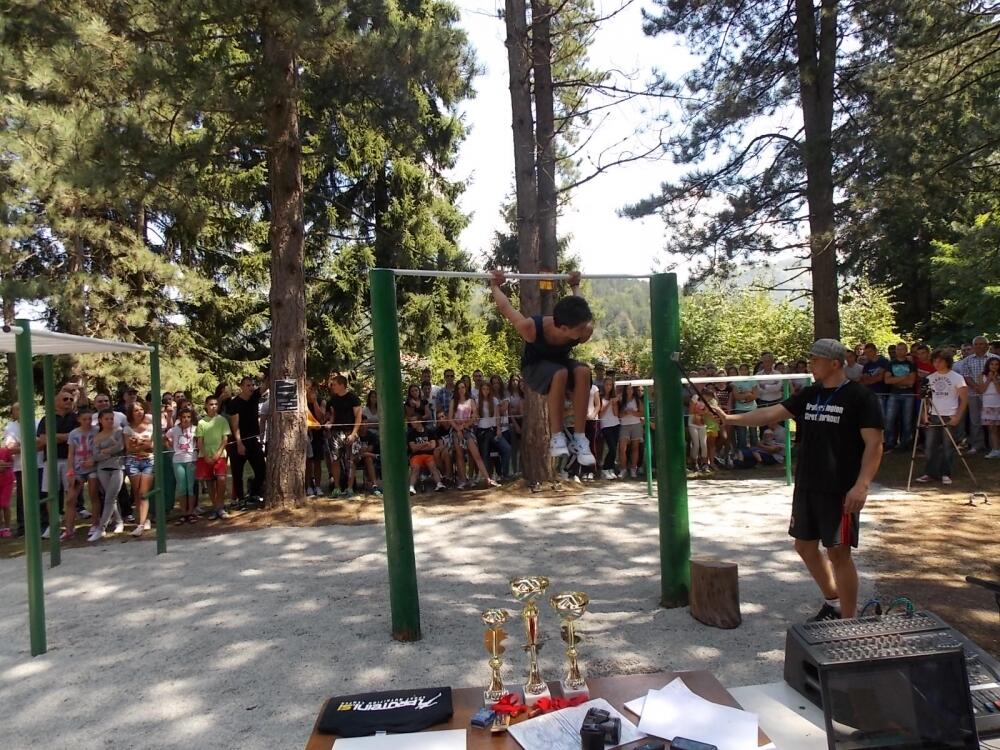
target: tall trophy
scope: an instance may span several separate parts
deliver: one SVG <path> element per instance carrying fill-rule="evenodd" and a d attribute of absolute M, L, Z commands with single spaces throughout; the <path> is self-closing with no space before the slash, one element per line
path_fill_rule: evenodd
<path fill-rule="evenodd" d="M 589 690 L 579 668 L 577 651 L 576 646 L 580 639 L 575 633 L 575 623 L 584 613 L 589 603 L 589 596 L 581 592 L 566 592 L 553 595 L 549 600 L 550 605 L 562 619 L 562 637 L 567 645 L 566 654 L 568 661 L 568 670 L 566 676 L 560 681 L 563 697 L 569 699 L 582 696 L 589 698 Z"/>
<path fill-rule="evenodd" d="M 510 579 L 510 588 L 515 599 L 524 604 L 522 615 L 525 627 L 526 641 L 524 648 L 529 654 L 529 672 L 527 681 L 523 686 L 525 706 L 533 706 L 539 699 L 551 697 L 547 684 L 541 676 L 538 665 L 538 653 L 541 643 L 538 624 L 539 614 L 536 600 L 544 594 L 549 584 L 549 580 L 541 576 L 526 576 Z"/>
<path fill-rule="evenodd" d="M 484 693 L 484 702 L 487 707 L 499 701 L 507 691 L 504 688 L 501 672 L 502 663 L 501 656 L 505 650 L 502 642 L 507 636 L 502 626 L 507 622 L 509 615 L 507 611 L 503 609 L 492 608 L 484 611 L 481 617 L 482 621 L 487 627 L 485 638 L 486 649 L 490 655 L 489 665 L 491 670 L 490 682 Z"/>

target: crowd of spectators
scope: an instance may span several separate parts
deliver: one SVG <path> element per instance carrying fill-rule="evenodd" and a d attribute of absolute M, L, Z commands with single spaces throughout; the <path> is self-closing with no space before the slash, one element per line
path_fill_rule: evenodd
<path fill-rule="evenodd" d="M 90 519 L 89 542 L 123 530 L 130 523 L 135 537 L 150 529 L 149 497 L 154 479 L 152 393 L 140 400 L 138 389 L 122 385 L 114 396 L 102 391 L 90 396 L 80 381 L 62 385 L 55 399 L 56 460 L 48 461 L 45 416 L 25 435 L 16 403 L 0 440 L 0 538 L 24 534 L 21 454 L 26 443 L 38 452 L 41 491 L 46 498 L 50 470 L 57 473 L 58 500 L 65 527 L 61 538 L 72 539 L 77 519 Z M 978 337 L 964 346 L 931 350 L 927 345 L 898 343 L 883 354 L 870 342 L 849 352 L 845 373 L 879 395 L 885 422 L 885 451 L 912 451 L 916 440 L 927 462 L 917 481 L 950 483 L 956 448 L 966 454 L 1000 459 L 1000 344 Z M 525 394 L 519 374 L 486 376 L 480 369 L 461 377 L 446 368 L 438 385 L 428 369 L 402 394 L 412 493 L 497 485 L 520 472 Z M 160 420 L 177 510 L 174 523 L 195 524 L 202 518 L 227 521 L 230 509 L 261 506 L 266 472 L 266 418 L 270 411 L 268 380 L 243 377 L 234 393 L 225 382 L 197 406 L 184 391 L 162 394 Z M 811 382 L 806 359 L 783 362 L 764 351 L 755 363 L 706 364 L 689 374 L 707 382 L 685 382 L 684 398 L 689 470 L 698 474 L 782 464 L 786 461 L 786 425 L 724 428 L 720 412 L 744 412 L 778 403 Z M 378 397 L 370 390 L 362 400 L 342 374 L 324 380 L 307 382 L 308 427 L 306 485 L 309 496 L 353 497 L 359 492 L 382 495 Z M 583 468 L 571 460 L 558 462 L 561 478 L 574 481 L 638 479 L 645 468 L 646 408 L 642 386 L 616 382 L 615 373 L 595 364 L 585 432 L 598 465 Z M 45 538 L 50 534 L 47 502 L 40 505 Z M 656 431 L 655 410 L 651 410 L 649 430 Z M 781 374 L 802 377 L 768 379 Z M 211 506 L 201 509 L 203 496 Z"/>

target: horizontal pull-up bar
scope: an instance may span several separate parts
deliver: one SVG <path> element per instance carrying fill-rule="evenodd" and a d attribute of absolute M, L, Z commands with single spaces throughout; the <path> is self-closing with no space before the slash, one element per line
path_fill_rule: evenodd
<path fill-rule="evenodd" d="M 477 272 L 413 269 L 379 269 L 383 270 L 389 270 L 396 276 L 459 278 L 489 280 L 492 274 L 486 272 Z M 515 280 L 566 280 L 570 279 L 570 274 L 542 273 L 504 273 L 505 278 Z M 649 279 L 652 274 L 581 274 L 582 278 L 587 279 Z"/>
<path fill-rule="evenodd" d="M 812 375 L 807 373 L 789 374 L 774 373 L 742 376 L 691 377 L 690 382 L 697 384 L 707 384 L 731 382 L 751 381 L 756 382 L 805 380 L 812 381 Z M 652 386 L 655 382 L 651 379 L 634 379 L 630 380 L 615 380 L 615 385 Z"/>

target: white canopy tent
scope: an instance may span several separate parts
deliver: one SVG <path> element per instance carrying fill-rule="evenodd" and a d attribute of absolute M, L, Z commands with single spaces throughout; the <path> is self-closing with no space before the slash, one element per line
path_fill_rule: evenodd
<path fill-rule="evenodd" d="M 62 333 L 31 329 L 32 355 L 62 355 L 115 352 L 120 353 L 152 353 L 153 347 L 146 345 L 99 339 Z M 16 340 L 20 326 L 4 326 L 0 333 L 0 352 L 11 353 L 16 352 Z"/>

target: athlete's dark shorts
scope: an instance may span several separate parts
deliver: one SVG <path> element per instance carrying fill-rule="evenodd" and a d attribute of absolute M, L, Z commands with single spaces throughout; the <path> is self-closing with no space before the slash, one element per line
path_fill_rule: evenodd
<path fill-rule="evenodd" d="M 792 512 L 788 534 L 798 540 L 807 541 L 821 540 L 824 547 L 829 548 L 847 545 L 857 548 L 859 540 L 859 513 L 847 514 L 843 510 L 845 494 L 828 493 L 796 488 L 793 495 Z"/>
<path fill-rule="evenodd" d="M 562 361 L 542 360 L 528 364 L 522 364 L 522 374 L 523 382 L 536 392 L 543 395 L 549 392 L 552 380 L 556 373 L 562 370 L 568 370 L 568 376 L 566 386 L 567 391 L 574 388 L 574 370 L 578 367 L 589 367 L 586 363 L 570 359 Z"/>

